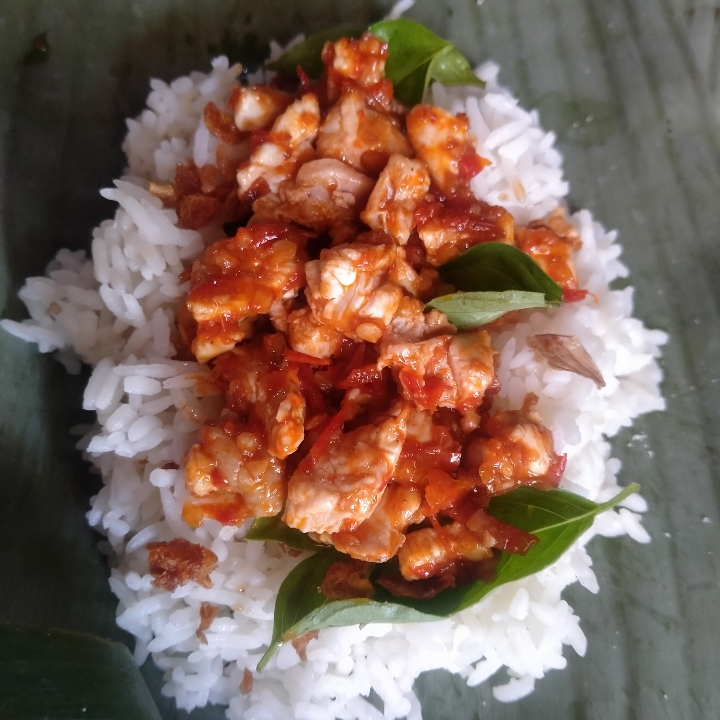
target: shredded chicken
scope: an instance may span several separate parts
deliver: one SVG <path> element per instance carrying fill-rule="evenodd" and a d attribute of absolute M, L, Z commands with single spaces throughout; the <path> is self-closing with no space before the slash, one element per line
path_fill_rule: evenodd
<path fill-rule="evenodd" d="M 330 358 L 340 351 L 344 335 L 333 327 L 318 321 L 309 306 L 293 312 L 288 316 L 288 331 L 289 345 L 293 350 L 304 353 L 310 356 L 320 358 Z"/>
<path fill-rule="evenodd" d="M 370 166 L 377 167 L 379 154 L 386 160 L 392 155 L 398 154 L 409 158 L 413 151 L 400 128 L 397 120 L 391 115 L 371 109 L 367 104 L 362 94 L 358 92 L 351 92 L 343 95 L 328 113 L 318 132 L 316 146 L 318 156 L 340 160 L 361 172 L 368 172 Z"/>
<path fill-rule="evenodd" d="M 492 241 L 514 244 L 514 222 L 512 216 L 500 206 L 495 206 L 473 199 L 458 199 L 443 203 L 429 198 L 418 206 L 415 218 L 418 234 L 425 248 L 427 263 L 438 266 L 453 259 L 465 250 L 479 243 Z"/>
<path fill-rule="evenodd" d="M 369 518 L 352 530 L 342 531 L 332 535 L 331 540 L 334 547 L 355 559 L 371 562 L 385 562 L 395 555 L 405 540 L 404 530 L 410 525 L 423 519 L 423 515 L 419 512 L 423 494 L 416 488 L 398 485 L 391 485 L 386 488 L 379 503 Z"/>
<path fill-rule="evenodd" d="M 583 298 L 571 260 L 580 238 L 561 210 L 519 229 L 508 211 L 475 198 L 469 183 L 489 162 L 478 156 L 466 116 L 423 104 L 407 109 L 393 98 L 393 85 L 385 76 L 388 46 L 368 32 L 359 37 L 326 42 L 322 51 L 323 73 L 315 83 L 299 68 L 300 89 L 293 94 L 264 84 L 234 89 L 227 112 L 209 101 L 202 109 L 206 128 L 219 140 L 213 166 L 178 165 L 173 184 L 149 186 L 152 193 L 178 212 L 180 226 L 201 230 L 207 247 L 183 277 L 191 287 L 178 310 L 173 339 L 179 358 L 208 363 L 207 394 L 220 394 L 226 406 L 209 417 L 184 461 L 188 493 L 181 516 L 194 529 L 208 519 L 235 526 L 249 519 L 281 515 L 286 524 L 349 557 L 332 565 L 321 584 L 322 593 L 333 599 L 372 597 L 378 585 L 402 597 L 429 598 L 456 584 L 489 577 L 500 551 L 523 553 L 538 539 L 491 516 L 490 497 L 523 485 L 556 487 L 566 460 L 554 452 L 552 436 L 533 410 L 532 395 L 520 412 L 492 411 L 499 385 L 490 333 L 498 326 L 459 332 L 439 310 L 425 311 L 427 301 L 456 290 L 444 281 L 443 265 L 480 242 L 516 244 L 561 284 L 566 302 Z M 203 572 L 212 565 L 201 551 L 192 571 L 181 568 L 184 555 L 159 543 L 155 551 L 157 582 L 170 589 L 189 578 L 209 583 Z M 202 642 L 213 613 L 205 608 L 197 634 Z M 238 228 L 234 237 L 216 241 L 220 226 Z M 370 563 L 384 563 L 397 556 L 401 574 L 394 563 L 370 572 Z M 295 640 L 301 657 L 310 635 Z M 519 317 L 509 312 L 501 321 L 510 327 Z M 277 87 L 291 86 L 280 76 Z"/>
<path fill-rule="evenodd" d="M 328 440 L 319 448 L 315 445 L 315 454 L 294 473 L 288 484 L 288 495 L 283 518 L 288 525 L 304 532 L 329 533 L 351 530 L 370 517 L 378 504 L 398 460 L 405 438 L 408 409 L 402 409 L 396 417 L 390 417 L 374 425 L 366 425 Z"/>
<path fill-rule="evenodd" d="M 305 245 L 307 234 L 288 225 L 274 224 L 259 224 L 249 228 L 240 228 L 235 237 L 212 244 L 200 259 L 193 264 L 190 291 L 187 298 L 187 306 L 198 324 L 197 334 L 192 344 L 192 351 L 200 362 L 205 362 L 228 350 L 251 334 L 251 321 L 258 315 L 272 313 L 284 320 L 285 314 L 283 303 L 295 297 L 304 283 Z"/>
<path fill-rule="evenodd" d="M 230 106 L 234 114 L 234 123 L 238 130 L 245 132 L 266 129 L 285 111 L 292 101 L 292 96 L 268 85 L 255 85 L 251 86 L 239 86 L 234 90 L 230 100 Z"/>
<path fill-rule="evenodd" d="M 343 91 L 349 87 L 362 89 L 375 97 L 379 95 L 392 98 L 392 85 L 384 76 L 385 66 L 388 55 L 388 49 L 386 44 L 367 31 L 359 39 L 343 38 L 335 42 L 327 42 L 323 49 L 322 60 L 326 67 L 326 78 L 327 98 L 329 102 L 335 102 Z"/>
<path fill-rule="evenodd" d="M 307 285 L 306 294 L 309 305 L 318 320 L 342 332 L 351 339 L 375 342 L 381 338 L 402 301 L 402 292 L 399 287 L 386 281 L 397 256 L 396 248 L 392 245 L 365 245 L 356 243 L 322 250 L 319 260 L 309 262 L 306 266 Z"/>
<path fill-rule="evenodd" d="M 534 259 L 550 277 L 554 280 L 565 290 L 577 290 L 579 286 L 572 256 L 572 251 L 577 238 L 568 238 L 560 236 L 549 227 L 541 222 L 532 223 L 527 227 L 517 227 L 515 233 L 517 247 Z"/>
<path fill-rule="evenodd" d="M 249 160 L 240 167 L 237 174 L 237 180 L 240 196 L 246 196 L 252 189 L 256 182 L 261 181 L 270 192 L 277 192 L 281 183 L 291 178 L 302 163 L 312 158 L 313 154 L 312 144 L 317 134 L 320 121 L 320 110 L 316 96 L 309 93 L 294 102 L 276 119 L 266 140 L 255 149 Z"/>
<path fill-rule="evenodd" d="M 451 566 L 456 560 L 468 560 L 476 562 L 488 558 L 492 555 L 491 549 L 485 546 L 479 538 L 464 526 L 456 521 L 450 524 L 437 528 L 425 528 L 408 534 L 398 553 L 401 574 L 407 580 L 425 579 L 440 574 Z"/>
<path fill-rule="evenodd" d="M 226 422 L 221 428 L 207 425 L 202 430 L 200 442 L 192 447 L 186 459 L 186 484 L 192 495 L 198 498 L 206 498 L 209 504 L 202 505 L 210 514 L 213 499 L 222 505 L 227 501 L 227 494 L 239 494 L 247 512 L 247 516 L 266 517 L 276 515 L 282 508 L 286 493 L 283 462 L 270 454 L 263 434 L 243 429 L 239 423 Z"/>
<path fill-rule="evenodd" d="M 543 426 L 537 413 L 526 408 L 520 411 L 505 411 L 494 414 L 484 425 L 485 437 L 478 438 L 471 443 L 466 452 L 466 462 L 469 467 L 477 467 L 477 471 L 482 482 L 492 494 L 501 494 L 521 485 L 539 485 L 549 487 L 557 487 L 565 465 L 565 456 L 559 456 L 554 452 L 552 434 Z"/>
<path fill-rule="evenodd" d="M 466 188 L 469 180 L 480 172 L 487 162 L 476 154 L 473 138 L 469 134 L 469 123 L 464 115 L 455 116 L 437 107 L 425 105 L 418 105 L 411 109 L 406 118 L 408 137 L 416 154 L 426 165 L 434 182 L 447 195 L 453 195 L 460 190 Z"/>
<path fill-rule="evenodd" d="M 416 207 L 429 191 L 430 177 L 422 162 L 409 159 L 401 155 L 392 155 L 381 173 L 363 212 L 360 217 L 371 229 L 387 232 L 401 245 L 405 245 L 414 226 Z"/>
<path fill-rule="evenodd" d="M 365 204 L 374 184 L 371 179 L 338 160 L 325 158 L 304 163 L 293 180 L 283 183 L 276 194 L 268 194 L 255 201 L 252 208 L 257 218 L 290 222 L 318 231 L 326 230 L 337 224 L 346 223 L 357 218 Z"/>
<path fill-rule="evenodd" d="M 406 396 L 422 408 L 433 410 L 439 407 L 455 408 L 462 412 L 476 408 L 481 404 L 486 391 L 490 388 L 495 378 L 494 361 L 495 352 L 491 346 L 489 334 L 485 331 L 472 331 L 453 335 L 440 335 L 416 342 L 392 341 L 383 343 L 378 366 L 394 368 Z"/>

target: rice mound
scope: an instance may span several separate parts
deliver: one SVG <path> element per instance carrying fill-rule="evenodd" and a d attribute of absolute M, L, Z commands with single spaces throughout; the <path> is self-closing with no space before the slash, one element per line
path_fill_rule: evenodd
<path fill-rule="evenodd" d="M 179 280 L 184 265 L 223 233 L 216 227 L 199 232 L 177 228 L 177 216 L 146 191 L 147 181 L 172 182 L 176 165 L 191 160 L 201 167 L 214 157 L 217 142 L 204 125 L 201 112 L 208 101 L 224 107 L 240 69 L 219 56 L 208 74 L 194 73 L 168 84 L 152 79 L 146 110 L 135 120 L 127 120 L 127 174 L 101 195 L 118 203 L 116 214 L 93 232 L 92 259 L 62 249 L 48 267 L 46 277 L 29 278 L 20 292 L 32 319 L 23 322 L 1 321 L 8 331 L 57 356 L 71 372 L 79 372 L 80 361 L 95 366 L 84 395 L 84 408 L 97 411 L 98 423 L 78 443 L 105 483 L 87 515 L 89 523 L 107 537 L 114 567 L 109 585 L 119 600 L 117 623 L 136 637 L 135 658 L 140 665 L 150 655 L 165 674 L 164 692 L 186 711 L 210 703 L 226 703 L 229 720 L 421 719 L 421 709 L 412 684 L 420 673 L 440 667 L 459 674 L 473 687 L 506 666 L 510 681 L 493 688 L 494 697 L 505 703 L 527 695 L 548 670 L 565 667 L 564 644 L 583 656 L 587 642 L 573 609 L 561 597 L 562 590 L 576 580 L 593 593 L 599 589 L 585 545 L 595 535 L 628 535 L 642 543 L 650 540 L 637 515 L 647 508 L 639 495 L 628 498 L 620 509 L 599 515 L 593 526 L 557 563 L 536 575 L 501 587 L 480 603 L 450 619 L 424 624 L 378 624 L 324 630 L 308 644 L 304 663 L 291 644 L 284 644 L 261 675 L 253 672 L 271 637 L 274 599 L 281 582 L 300 559 L 284 554 L 275 543 L 242 542 L 248 524 L 235 529 L 210 520 L 193 532 L 181 519 L 180 510 L 187 495 L 183 471 L 162 468 L 181 459 L 197 438 L 202 419 L 219 414 L 218 398 L 197 395 L 197 376 L 210 371 L 199 364 L 172 360 L 174 308 L 188 287 Z M 500 358 L 498 408 L 519 408 L 528 391 L 540 396 L 537 408 L 554 437 L 557 452 L 569 455 L 562 487 L 599 502 L 616 495 L 619 466 L 606 441 L 640 414 L 664 409 L 657 359 L 666 334 L 647 329 L 632 315 L 633 289 L 609 290 L 612 280 L 627 276 L 615 232 L 606 232 L 585 209 L 571 216 L 584 244 L 575 258 L 579 283 L 597 298 L 530 315 L 528 321 L 492 337 Z M 433 103 L 468 116 L 479 154 L 493 161 L 471 184 L 478 197 L 508 209 L 520 224 L 547 215 L 568 192 L 553 134 L 541 130 L 537 111 L 527 112 L 497 83 L 498 67 L 488 62 L 476 70 L 486 88 L 431 88 Z M 152 587 L 145 544 L 180 537 L 210 547 L 220 560 L 209 590 L 191 581 L 171 592 Z M 526 338 L 535 333 L 575 334 L 594 359 L 608 385 L 600 391 L 588 378 L 550 368 L 527 347 Z M 196 635 L 203 601 L 221 607 L 201 643 Z M 239 689 L 247 670 L 255 674 L 250 693 Z M 383 702 L 382 712 L 365 699 L 373 689 Z"/>

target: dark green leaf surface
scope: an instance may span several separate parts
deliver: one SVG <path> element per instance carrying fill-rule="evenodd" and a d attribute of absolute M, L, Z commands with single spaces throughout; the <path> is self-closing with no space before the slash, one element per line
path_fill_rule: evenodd
<path fill-rule="evenodd" d="M 145 683 L 126 646 L 82 633 L 0 624 L 0 718 L 14 720 L 160 720 L 160 716 Z"/>
<path fill-rule="evenodd" d="M 473 688 L 446 673 L 424 673 L 415 684 L 426 717 L 435 720 L 559 720 L 669 720 L 720 717 L 720 624 L 717 619 L 720 602 L 720 464 L 720 313 L 720 242 L 720 146 L 716 110 L 720 105 L 717 21 L 714 4 L 685 0 L 487 0 L 482 4 L 444 0 L 419 0 L 408 15 L 454 43 L 473 64 L 492 58 L 501 65 L 500 79 L 527 108 L 539 108 L 543 127 L 556 133 L 563 156 L 571 209 L 587 207 L 608 227 L 619 228 L 639 318 L 672 334 L 663 361 L 668 412 L 642 418 L 615 441 L 613 455 L 623 460 L 622 481 L 640 480 L 650 508 L 643 521 L 654 541 L 650 545 L 598 539 L 589 546 L 601 590 L 596 596 L 575 585 L 565 592 L 589 641 L 584 659 L 566 649 L 568 668 L 536 682 L 533 694 L 514 704 L 498 704 L 488 683 Z M 88 248 L 92 227 L 114 211 L 97 193 L 122 172 L 123 119 L 141 112 L 151 76 L 169 80 L 194 69 L 204 69 L 227 30 L 241 43 L 251 39 L 287 41 L 300 31 L 308 35 L 350 20 L 365 28 L 390 8 L 391 0 L 373 4 L 348 0 L 133 0 L 0 0 L 0 307 L 3 317 L 26 317 L 14 294 L 25 276 L 39 273 L 59 247 Z M 89 421 L 80 413 L 83 378 L 68 378 L 60 367 L 18 340 L 0 334 L 0 545 L 0 619 L 78 629 L 129 640 L 114 624 L 115 601 L 107 586 L 107 570 L 83 517 L 89 496 L 98 491 L 66 433 L 73 424 Z M 225 710 L 217 705 L 186 715 L 160 694 L 160 674 L 149 661 L 143 668 L 164 719 L 222 720 Z M 43 65 L 22 65 L 35 37 L 46 31 L 50 50 Z"/>
<path fill-rule="evenodd" d="M 542 308 L 547 306 L 544 293 L 528 292 L 512 290 L 501 292 L 463 292 L 439 297 L 426 304 L 426 308 L 434 308 L 445 314 L 450 322 L 461 330 L 472 329 L 491 322 L 501 317 L 508 312 L 531 308 Z"/>
<path fill-rule="evenodd" d="M 306 534 L 295 528 L 291 528 L 281 521 L 279 516 L 265 518 L 256 518 L 245 537 L 249 540 L 262 541 L 273 541 L 281 543 L 290 548 L 302 551 L 314 552 L 323 547 L 310 539 Z"/>
<path fill-rule="evenodd" d="M 448 84 L 466 84 L 483 85 L 484 83 L 475 76 L 468 62 L 454 47 L 450 41 L 442 39 L 426 28 L 410 19 L 399 19 L 382 21 L 371 26 L 370 31 L 382 40 L 388 43 L 388 59 L 386 67 L 386 76 L 393 82 L 396 97 L 408 107 L 420 102 L 429 83 L 434 80 Z"/>
<path fill-rule="evenodd" d="M 634 483 L 607 503 L 597 504 L 571 493 L 560 491 L 544 491 L 532 488 L 522 488 L 493 499 L 487 511 L 498 519 L 532 533 L 539 539 L 524 556 L 503 552 L 497 566 L 495 579 L 490 582 L 478 581 L 472 584 L 448 588 L 433 598 L 422 600 L 395 597 L 379 586 L 374 600 L 360 599 L 332 601 L 320 594 L 319 588 L 330 565 L 348 557 L 332 550 L 324 550 L 304 560 L 292 571 L 281 585 L 275 607 L 273 634 L 270 646 L 258 665 L 261 671 L 282 642 L 290 640 L 310 631 L 373 622 L 424 622 L 450 616 L 478 602 L 496 588 L 540 571 L 554 562 L 591 526 L 595 516 L 612 507 L 640 489 Z"/>
<path fill-rule="evenodd" d="M 476 291 L 502 291 L 515 290 L 536 293 L 544 293 L 547 303 L 560 303 L 562 299 L 562 291 L 559 285 L 549 277 L 535 261 L 516 247 L 498 242 L 489 242 L 476 245 L 462 253 L 460 256 L 440 267 L 441 276 L 457 289 L 465 292 Z"/>

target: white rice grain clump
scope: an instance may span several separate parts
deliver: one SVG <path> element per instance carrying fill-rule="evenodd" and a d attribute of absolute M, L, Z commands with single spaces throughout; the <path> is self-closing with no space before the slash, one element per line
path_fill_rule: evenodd
<path fill-rule="evenodd" d="M 129 124 L 124 147 L 128 160 L 127 175 L 101 194 L 119 203 L 116 215 L 93 231 L 92 258 L 62 250 L 50 264 L 46 277 L 28 279 L 20 294 L 32 318 L 21 323 L 3 320 L 4 329 L 57 355 L 72 372 L 79 369 L 78 359 L 95 366 L 84 396 L 84 408 L 97 411 L 98 425 L 80 444 L 105 482 L 88 513 L 89 523 L 108 536 L 117 560 L 109 584 L 119 600 L 118 624 L 136 637 L 135 658 L 141 664 L 149 655 L 166 674 L 164 692 L 186 711 L 209 703 L 227 703 L 229 720 L 366 720 L 422 717 L 412 684 L 421 672 L 441 667 L 460 674 L 473 687 L 505 667 L 512 679 L 492 692 L 503 703 L 525 696 L 548 670 L 565 667 L 564 645 L 584 655 L 587 642 L 572 608 L 560 597 L 564 588 L 577 580 L 592 592 L 599 590 L 585 546 L 593 535 L 629 535 L 642 543 L 649 539 L 636 514 L 646 509 L 640 497 L 631 498 L 623 509 L 602 514 L 590 530 L 556 564 L 534 576 L 505 586 L 452 619 L 419 625 L 378 624 L 325 630 L 307 646 L 307 662 L 302 662 L 291 644 L 284 645 L 245 696 L 238 691 L 245 669 L 253 672 L 271 637 L 274 600 L 282 580 L 297 562 L 273 544 L 241 541 L 247 527 L 231 528 L 209 520 L 195 532 L 182 522 L 180 512 L 186 493 L 183 470 L 164 469 L 173 463 L 180 466 L 203 421 L 220 413 L 219 398 L 200 396 L 197 379 L 209 370 L 197 364 L 175 361 L 170 336 L 177 300 L 188 288 L 178 279 L 184 264 L 199 254 L 205 243 L 222 236 L 218 228 L 195 232 L 177 228 L 177 216 L 146 191 L 147 181 L 171 182 L 176 165 L 191 159 L 200 167 L 214 157 L 218 142 L 205 128 L 201 112 L 208 101 L 225 106 L 240 69 L 220 56 L 209 74 L 195 73 L 169 84 L 153 79 L 146 110 Z M 667 337 L 632 318 L 632 289 L 610 291 L 609 282 L 627 275 L 614 232 L 607 232 L 584 210 L 571 217 L 584 243 L 576 261 L 580 284 L 597 298 L 530 315 L 528 321 L 493 338 L 500 355 L 498 407 L 519 408 L 528 391 L 541 397 L 537 409 L 554 435 L 557 452 L 569 455 L 563 487 L 599 502 L 616 495 L 619 466 L 606 439 L 642 413 L 664 409 L 657 356 Z M 507 208 L 520 224 L 547 215 L 568 192 L 553 134 L 541 130 L 537 113 L 523 110 L 512 95 L 497 84 L 497 66 L 487 63 L 477 71 L 487 82 L 486 89 L 432 87 L 432 102 L 468 116 L 481 155 L 493 162 L 471 182 L 477 197 Z M 170 593 L 151 586 L 145 547 L 149 541 L 183 537 L 212 549 L 220 561 L 210 590 L 191 582 Z M 527 347 L 526 338 L 533 333 L 575 334 L 594 359 L 608 384 L 601 391 L 587 378 L 550 368 Z M 201 645 L 196 635 L 202 601 L 220 607 Z M 373 689 L 383 701 L 382 713 L 365 699 Z"/>

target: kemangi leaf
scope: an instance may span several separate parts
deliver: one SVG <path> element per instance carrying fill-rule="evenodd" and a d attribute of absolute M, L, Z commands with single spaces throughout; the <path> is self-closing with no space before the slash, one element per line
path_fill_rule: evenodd
<path fill-rule="evenodd" d="M 448 320 L 460 330 L 472 329 L 494 321 L 510 311 L 532 308 L 540 308 L 548 306 L 543 293 L 510 290 L 502 292 L 461 292 L 439 297 L 426 304 L 426 308 L 434 308 L 445 314 Z"/>
<path fill-rule="evenodd" d="M 574 494 L 558 490 L 548 492 L 532 488 L 521 488 L 493 499 L 487 511 L 498 519 L 535 535 L 538 539 L 525 556 L 502 553 L 496 569 L 495 579 L 490 582 L 479 580 L 467 585 L 448 588 L 432 598 L 423 600 L 395 597 L 378 585 L 374 600 L 360 599 L 332 601 L 320 594 L 319 588 L 331 563 L 349 558 L 333 549 L 323 550 L 302 561 L 287 577 L 280 588 L 276 602 L 271 644 L 258 665 L 258 670 L 262 670 L 282 642 L 291 640 L 313 630 L 374 622 L 422 622 L 446 618 L 478 602 L 499 586 L 534 574 L 555 562 L 592 524 L 596 515 L 609 509 L 640 488 L 633 483 L 608 502 L 598 504 Z"/>
<path fill-rule="evenodd" d="M 514 246 L 496 242 L 489 242 L 476 245 L 465 251 L 458 257 L 439 268 L 442 278 L 459 290 L 467 292 L 504 291 L 513 290 L 539 293 L 543 293 L 548 304 L 558 304 L 562 302 L 562 289 L 533 259 Z"/>

